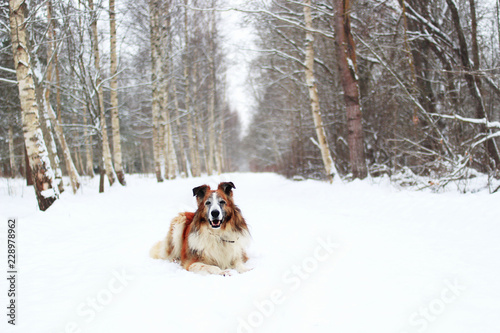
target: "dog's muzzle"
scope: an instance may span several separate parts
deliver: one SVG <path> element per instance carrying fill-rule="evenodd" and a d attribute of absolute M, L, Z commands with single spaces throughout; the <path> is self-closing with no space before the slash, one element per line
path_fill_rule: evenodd
<path fill-rule="evenodd" d="M 223 217 L 221 215 L 220 211 L 216 210 L 212 210 L 210 214 L 209 222 L 212 228 L 216 229 L 221 227 L 223 221 Z"/>
<path fill-rule="evenodd" d="M 221 227 L 222 223 L 222 220 L 210 220 L 209 222 L 212 228 L 216 229 Z"/>

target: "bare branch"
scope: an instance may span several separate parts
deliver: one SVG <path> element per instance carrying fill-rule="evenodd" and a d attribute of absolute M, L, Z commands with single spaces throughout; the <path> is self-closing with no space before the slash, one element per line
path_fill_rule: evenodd
<path fill-rule="evenodd" d="M 307 28 L 303 25 L 290 19 L 285 18 L 278 15 L 269 11 L 261 9 L 257 10 L 249 10 L 238 8 L 233 7 L 227 8 L 197 8 L 189 6 L 184 6 L 192 10 L 203 11 L 211 11 L 224 12 L 233 11 L 246 13 L 251 14 L 263 14 L 269 16 L 286 23 L 293 25 L 293 26 L 305 31 L 319 34 L 327 38 L 334 39 L 334 35 L 320 30 L 315 29 Z"/>

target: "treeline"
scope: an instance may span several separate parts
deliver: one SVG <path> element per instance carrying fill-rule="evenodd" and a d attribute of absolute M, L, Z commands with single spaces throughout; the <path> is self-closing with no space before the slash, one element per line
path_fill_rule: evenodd
<path fill-rule="evenodd" d="M 361 109 L 365 160 L 370 175 L 394 174 L 407 169 L 417 175 L 444 177 L 448 180 L 466 177 L 470 168 L 498 177 L 500 165 L 497 141 L 500 136 L 499 87 L 499 2 L 464 0 L 423 1 L 419 0 L 362 0 L 358 1 L 340 0 L 307 2 L 275 0 L 267 7 L 255 8 L 253 18 L 257 31 L 260 54 L 253 63 L 253 79 L 258 88 L 258 107 L 244 144 L 251 156 L 250 165 L 254 171 L 268 170 L 281 173 L 289 177 L 298 176 L 327 178 L 315 131 L 317 126 L 311 115 L 311 101 L 306 77 L 308 32 L 313 31 L 314 73 L 323 124 L 336 171 L 343 177 L 360 177 L 358 171 L 353 171 L 349 107 L 353 102 L 352 94 L 346 97 L 343 66 L 346 55 L 338 50 L 350 41 L 342 39 L 338 29 L 339 20 L 354 42 L 355 54 L 348 62 L 355 77 Z M 312 28 L 307 27 L 307 10 L 312 12 Z"/>
<path fill-rule="evenodd" d="M 81 175 L 101 174 L 101 191 L 106 175 L 109 182 L 126 184 L 125 173 L 154 173 L 158 181 L 179 176 L 195 176 L 234 170 L 246 165 L 253 171 L 274 171 L 289 177 L 299 176 L 330 180 L 339 176 L 346 179 L 403 172 L 440 178 L 445 182 L 469 177 L 472 169 L 499 178 L 499 99 L 500 1 L 456 0 L 421 1 L 417 0 L 340 0 L 314 1 L 278 0 L 246 3 L 243 8 L 231 8 L 247 14 L 242 24 L 252 24 L 255 30 L 257 55 L 251 65 L 249 91 L 255 92 L 256 106 L 245 139 L 240 140 L 242 131 L 238 115 L 227 103 L 226 71 L 228 63 L 224 47 L 220 12 L 230 10 L 231 1 L 173 0 L 43 1 L 0 0 L 0 177 L 32 176 L 40 198 L 55 198 L 63 190 L 62 175 L 69 175 L 73 192 L 78 189 Z"/>
<path fill-rule="evenodd" d="M 50 159 L 37 167 L 53 179 L 53 184 L 45 183 L 45 189 L 54 188 L 54 197 L 62 189 L 61 174 L 70 175 L 73 190 L 77 191 L 80 175 L 105 174 L 111 185 L 116 181 L 125 184 L 125 173 L 155 173 L 158 181 L 176 177 L 234 170 L 239 162 L 240 123 L 237 113 L 231 110 L 226 100 L 226 61 L 222 46 L 219 14 L 214 10 L 218 5 L 217 1 L 178 0 L 100 1 L 33 1 L 1 0 L 0 37 L 2 45 L 0 56 L 0 176 L 34 175 L 35 181 L 42 178 L 32 169 L 36 158 L 47 155 Z M 25 96 L 18 94 L 26 84 L 36 92 L 37 112 L 30 112 L 20 107 Z M 43 148 L 30 150 L 28 132 L 33 134 L 32 141 L 39 138 L 34 133 L 39 129 L 44 138 L 35 144 Z M 32 83 L 22 83 L 19 74 L 24 69 Z M 26 51 L 26 62 L 17 54 Z"/>

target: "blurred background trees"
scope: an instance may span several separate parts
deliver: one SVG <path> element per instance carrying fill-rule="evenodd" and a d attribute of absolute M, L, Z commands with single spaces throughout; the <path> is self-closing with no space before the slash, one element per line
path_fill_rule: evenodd
<path fill-rule="evenodd" d="M 237 168 L 235 149 L 229 148 L 232 154 L 227 154 L 228 141 L 233 148 L 241 138 L 231 128 L 240 126 L 237 113 L 228 106 L 225 95 L 225 60 L 220 31 L 220 14 L 208 8 L 217 8 L 217 2 L 164 0 L 158 1 L 126 1 L 109 2 L 80 0 L 52 3 L 51 13 L 47 9 L 51 2 L 29 1 L 30 14 L 26 26 L 29 31 L 31 59 L 38 59 L 36 70 L 41 91 L 47 91 L 48 105 L 55 110 L 55 118 L 48 121 L 60 122 L 76 168 L 80 175 L 91 175 L 105 169 L 112 184 L 117 174 L 120 181 L 122 169 L 129 173 L 153 172 L 154 162 L 160 163 L 160 179 L 184 175 L 218 172 Z M 24 150 L 20 120 L 20 106 L 13 63 L 9 24 L 9 1 L 2 0 L 0 37 L 2 42 L 0 82 L 1 88 L 0 170 L 2 176 L 24 175 Z M 157 121 L 159 150 L 156 162 L 153 155 L 153 125 Z M 152 26 L 152 13 L 156 13 L 158 22 L 154 32 Z M 158 117 L 154 120 L 152 106 L 158 104 Z M 68 174 L 67 165 L 62 165 L 64 174 Z M 152 54 L 150 45 L 154 45 L 157 52 Z M 115 122 L 118 114 L 120 122 Z"/>
<path fill-rule="evenodd" d="M 418 0 L 394 1 L 360 0 L 352 2 L 349 13 L 356 51 L 355 73 L 359 88 L 366 161 L 371 175 L 392 174 L 406 168 L 419 175 L 463 176 L 467 166 L 497 175 L 499 167 L 497 146 L 499 110 L 498 70 L 499 54 L 499 29 L 498 2 L 462 0 L 458 1 L 422 1 Z M 298 1 L 276 1 L 271 2 L 264 13 L 253 16 L 261 52 L 253 64 L 254 82 L 258 87 L 256 114 L 250 127 L 245 143 L 251 157 L 250 164 L 252 170 L 274 170 L 289 176 L 323 177 L 319 151 L 312 141 L 314 125 L 307 112 L 307 87 L 302 77 L 306 41 L 303 20 L 303 3 Z M 350 1 L 327 1 L 313 1 L 311 7 L 314 25 L 319 32 L 315 33 L 315 73 L 324 124 L 337 169 L 344 176 L 351 174 L 351 161 L 349 157 L 349 118 L 345 110 L 337 41 L 339 37 L 334 28 L 334 15 Z"/>
<path fill-rule="evenodd" d="M 61 161 L 60 168 L 64 175 L 73 174 L 73 189 L 78 188 L 79 176 L 107 173 L 125 183 L 123 173 L 155 173 L 158 180 L 239 170 L 274 171 L 284 175 L 327 179 L 333 174 L 346 178 L 361 178 L 410 171 L 414 174 L 449 179 L 465 177 L 471 168 L 498 178 L 500 163 L 498 147 L 500 82 L 498 76 L 500 43 L 499 0 L 384 0 L 266 1 L 237 6 L 230 1 L 172 0 L 144 0 L 43 2 L 34 0 L 29 2 L 29 15 L 25 25 L 29 36 L 28 46 L 39 92 L 38 99 L 46 111 L 40 116 L 50 126 L 42 126 L 43 131 L 54 131 L 55 152 Z M 12 52 L 9 22 L 9 0 L 0 0 L 0 176 L 10 177 L 26 175 L 25 154 L 19 96 Z M 254 40 L 245 51 L 254 55 L 248 75 L 248 93 L 255 101 L 249 124 L 243 128 L 238 111 L 227 101 L 231 91 L 226 78 L 230 63 L 224 37 L 225 26 L 220 14 L 232 7 L 246 14 L 241 24 L 253 26 Z M 354 157 L 352 140 L 355 136 L 358 143 Z M 356 103 L 360 111 L 350 112 Z M 341 31 L 349 33 L 341 39 Z"/>

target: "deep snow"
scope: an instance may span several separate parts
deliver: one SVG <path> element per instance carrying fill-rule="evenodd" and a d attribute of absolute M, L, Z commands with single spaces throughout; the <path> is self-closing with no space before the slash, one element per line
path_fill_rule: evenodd
<path fill-rule="evenodd" d="M 473 194 L 415 192 L 396 189 L 384 181 L 371 180 L 329 184 L 316 181 L 293 182 L 273 174 L 237 174 L 174 180 L 159 184 L 151 177 L 127 176 L 128 187 L 115 186 L 98 195 L 96 180 L 91 181 L 76 195 L 67 192 L 46 212 L 38 212 L 33 190 L 20 185 L 22 181 L 0 179 L 0 242 L 2 276 L 6 276 L 6 238 L 8 217 L 18 217 L 18 258 L 19 264 L 17 326 L 7 325 L 7 279 L 0 278 L 1 332 L 12 332 L 337 332 L 341 333 L 362 332 L 400 333 L 407 332 L 497 333 L 500 327 L 500 193 L 491 195 L 484 192 Z M 154 242 L 165 236 L 170 219 L 180 211 L 196 209 L 191 189 L 204 183 L 214 186 L 221 180 L 235 182 L 234 198 L 251 228 L 253 243 L 250 251 L 252 272 L 229 277 L 197 275 L 183 270 L 177 264 L 150 259 L 147 253 Z"/>

